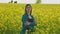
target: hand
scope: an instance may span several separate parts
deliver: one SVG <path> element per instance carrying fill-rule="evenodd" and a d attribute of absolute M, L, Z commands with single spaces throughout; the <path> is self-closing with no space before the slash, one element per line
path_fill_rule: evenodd
<path fill-rule="evenodd" d="M 24 25 L 27 25 L 25 26 L 30 25 L 30 22 L 27 21 Z"/>
<path fill-rule="evenodd" d="M 30 22 L 26 22 L 27 25 L 30 25 Z"/>

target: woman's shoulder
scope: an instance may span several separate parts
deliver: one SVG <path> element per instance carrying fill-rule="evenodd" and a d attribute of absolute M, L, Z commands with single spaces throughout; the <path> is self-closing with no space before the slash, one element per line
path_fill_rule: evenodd
<path fill-rule="evenodd" d="M 23 17 L 27 17 L 27 14 L 23 14 Z"/>

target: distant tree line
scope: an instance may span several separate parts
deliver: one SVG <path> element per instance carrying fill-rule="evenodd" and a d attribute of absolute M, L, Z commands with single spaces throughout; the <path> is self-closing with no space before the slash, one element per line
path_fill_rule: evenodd
<path fill-rule="evenodd" d="M 42 0 L 37 0 L 36 4 L 37 2 L 37 4 L 42 2 L 40 1 Z"/>
<path fill-rule="evenodd" d="M 36 2 L 37 4 L 41 3 L 41 0 L 37 0 Z"/>
<path fill-rule="evenodd" d="M 8 3 L 17 3 L 17 1 L 14 1 L 12 0 Z"/>

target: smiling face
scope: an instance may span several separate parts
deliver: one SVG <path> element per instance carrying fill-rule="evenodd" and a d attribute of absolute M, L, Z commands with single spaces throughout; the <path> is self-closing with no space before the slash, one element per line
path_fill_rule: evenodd
<path fill-rule="evenodd" d="M 31 11 L 32 9 L 30 4 L 26 6 L 26 13 L 29 15 L 31 15 Z"/>

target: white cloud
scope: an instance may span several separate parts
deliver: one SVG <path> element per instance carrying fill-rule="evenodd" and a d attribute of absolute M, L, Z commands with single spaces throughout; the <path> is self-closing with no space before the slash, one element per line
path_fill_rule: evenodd
<path fill-rule="evenodd" d="M 0 3 L 6 3 L 12 0 L 0 0 Z"/>
<path fill-rule="evenodd" d="M 36 3 L 36 0 L 20 0 L 19 4 L 20 3 Z"/>
<path fill-rule="evenodd" d="M 42 2 L 42 4 L 60 4 L 60 0 L 41 0 Z"/>
<path fill-rule="evenodd" d="M 60 0 L 41 0 L 41 3 L 44 4 L 60 4 Z M 15 0 L 13 1 L 18 1 L 18 3 L 25 3 L 23 4 L 28 3 L 36 3 L 37 0 Z M 12 0 L 0 0 L 0 3 L 7 3 L 11 1 Z"/>
<path fill-rule="evenodd" d="M 25 3 L 23 4 L 28 3 L 35 3 L 37 1 L 35 0 L 14 0 L 12 1 L 17 1 L 19 3 Z M 7 3 L 11 1 L 12 0 L 0 0 L 0 3 Z"/>

